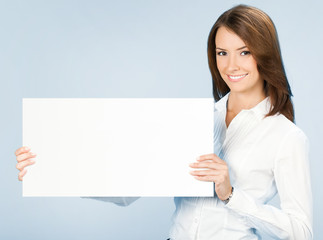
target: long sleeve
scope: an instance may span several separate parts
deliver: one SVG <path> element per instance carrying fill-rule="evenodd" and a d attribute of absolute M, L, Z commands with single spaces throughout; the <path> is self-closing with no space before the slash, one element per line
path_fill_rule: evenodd
<path fill-rule="evenodd" d="M 262 204 L 252 197 L 246 192 L 239 189 L 235 189 L 233 196 L 226 207 L 237 213 L 251 227 L 257 230 L 261 234 L 266 234 L 277 239 L 281 239 L 304 240 L 313 238 L 312 225 L 312 199 L 308 153 L 308 140 L 301 130 L 297 130 L 292 132 L 285 137 L 277 153 L 273 171 L 276 184 L 281 203 L 281 209 L 272 206 L 267 204 Z"/>
<path fill-rule="evenodd" d="M 92 199 L 106 202 L 110 202 L 115 204 L 119 206 L 124 206 L 124 207 L 129 205 L 138 199 L 140 198 L 138 197 L 82 197 L 88 199 Z"/>

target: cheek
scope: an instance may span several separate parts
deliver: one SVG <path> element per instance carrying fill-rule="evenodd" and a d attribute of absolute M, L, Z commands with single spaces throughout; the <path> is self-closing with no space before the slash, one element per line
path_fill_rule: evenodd
<path fill-rule="evenodd" d="M 250 60 L 248 64 L 250 69 L 257 75 L 258 75 L 258 72 L 257 63 L 253 57 L 251 58 L 250 59 Z"/>
<path fill-rule="evenodd" d="M 249 58 L 251 59 L 244 59 L 244 60 L 240 62 L 240 68 L 244 71 L 248 72 L 253 75 L 253 76 L 258 75 L 257 63 L 256 62 L 253 58 Z"/>
<path fill-rule="evenodd" d="M 217 59 L 217 67 L 221 75 L 222 75 L 225 69 L 226 64 L 225 63 L 223 60 L 224 59 Z"/>

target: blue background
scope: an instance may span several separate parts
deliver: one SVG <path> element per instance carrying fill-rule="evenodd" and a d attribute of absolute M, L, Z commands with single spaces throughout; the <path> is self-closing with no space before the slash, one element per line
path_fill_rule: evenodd
<path fill-rule="evenodd" d="M 18 181 L 14 151 L 22 145 L 22 97 L 83 97 L 212 97 L 211 80 L 206 58 L 206 44 L 209 31 L 219 15 L 224 11 L 241 2 L 235 1 L 101 1 L 97 0 L 87 1 L 58 0 L 52 1 L 14 1 L 0 1 L 0 110 L 0 147 L 1 151 L 0 180 L 0 239 L 23 239 L 28 240 L 49 239 L 165 239 L 170 225 L 170 220 L 174 207 L 172 198 L 143 198 L 125 208 L 94 200 L 75 198 L 22 198 L 22 183 Z M 275 23 L 279 34 L 283 58 L 293 93 L 296 112 L 296 123 L 309 137 L 311 144 L 311 166 L 314 203 L 314 239 L 323 239 L 323 229 L 319 227 L 323 208 L 322 167 L 321 147 L 323 98 L 322 92 L 323 22 L 323 3 L 319 1 L 247 1 L 243 2 L 260 8 L 269 14 Z"/>

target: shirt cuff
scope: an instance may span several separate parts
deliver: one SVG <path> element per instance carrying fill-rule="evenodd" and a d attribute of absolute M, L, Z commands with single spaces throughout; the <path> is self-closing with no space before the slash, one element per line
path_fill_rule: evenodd
<path fill-rule="evenodd" d="M 241 214 L 245 213 L 252 214 L 253 212 L 257 212 L 257 205 L 254 199 L 253 199 L 249 196 L 245 194 L 244 193 L 244 192 L 239 190 L 238 188 L 234 188 L 234 191 L 232 196 L 230 200 L 225 206 L 230 209 L 235 211 L 236 212 Z"/>

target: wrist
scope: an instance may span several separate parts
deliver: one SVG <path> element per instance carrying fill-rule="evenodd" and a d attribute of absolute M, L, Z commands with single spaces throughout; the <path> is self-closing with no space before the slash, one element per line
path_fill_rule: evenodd
<path fill-rule="evenodd" d="M 234 187 L 231 187 L 231 192 L 230 195 L 225 199 L 221 201 L 225 204 L 227 204 L 229 202 L 233 195 L 234 189 Z"/>

